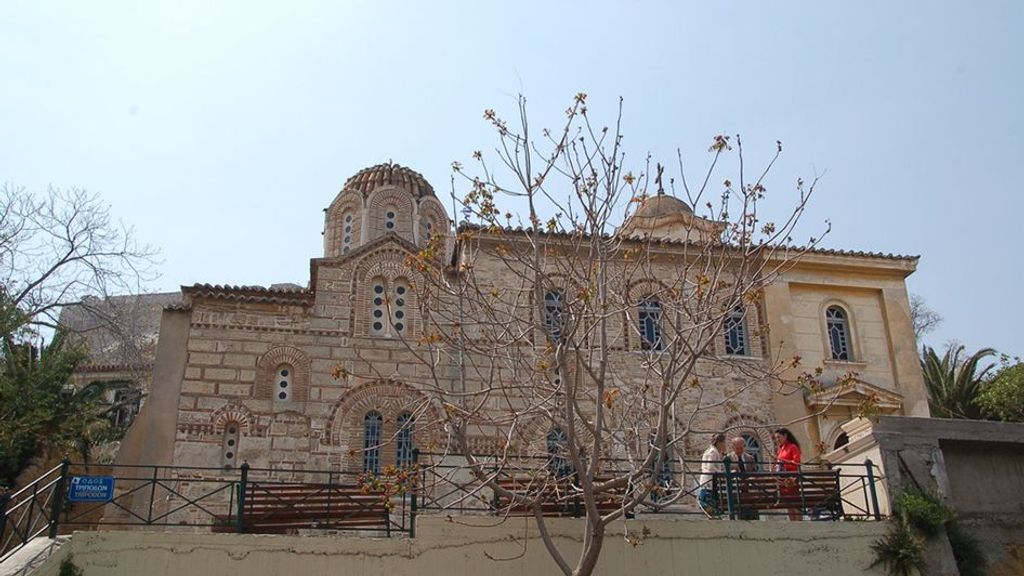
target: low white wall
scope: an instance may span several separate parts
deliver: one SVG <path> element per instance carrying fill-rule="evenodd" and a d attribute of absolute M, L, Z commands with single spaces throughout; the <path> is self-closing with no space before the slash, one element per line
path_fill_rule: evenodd
<path fill-rule="evenodd" d="M 363 538 L 345 535 L 287 536 L 135 532 L 79 532 L 71 539 L 70 552 L 86 576 L 146 576 L 243 574 L 247 576 L 312 575 L 463 576 L 484 574 L 488 576 L 538 576 L 558 573 L 529 519 L 512 519 L 500 524 L 478 517 L 462 517 L 451 521 L 438 517 L 420 517 L 417 538 Z M 604 575 L 730 575 L 787 576 L 884 574 L 880 568 L 871 568 L 873 554 L 869 546 L 886 531 L 886 524 L 870 522 L 801 522 L 767 521 L 739 522 L 684 519 L 631 520 L 627 528 L 636 534 L 645 527 L 651 532 L 642 544 L 634 547 L 623 540 L 620 523 L 606 541 L 597 573 Z M 582 520 L 554 519 L 550 523 L 561 547 L 572 548 L 578 543 Z M 46 576 L 57 573 L 53 562 L 37 574 Z"/>

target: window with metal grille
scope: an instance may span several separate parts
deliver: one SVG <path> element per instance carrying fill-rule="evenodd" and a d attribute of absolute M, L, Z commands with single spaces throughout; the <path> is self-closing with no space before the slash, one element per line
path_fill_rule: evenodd
<path fill-rule="evenodd" d="M 222 442 L 222 464 L 225 469 L 229 469 L 234 468 L 237 458 L 240 436 L 240 425 L 236 422 L 232 421 L 225 424 L 224 426 Z"/>
<path fill-rule="evenodd" d="M 556 289 L 546 292 L 544 297 L 543 320 L 543 325 L 551 340 L 557 343 L 562 339 L 565 326 L 566 314 L 564 308 L 564 292 L 560 289 Z"/>
<path fill-rule="evenodd" d="M 364 438 L 363 461 L 363 471 L 371 473 L 378 476 L 380 472 L 380 446 L 383 420 L 381 414 L 375 411 L 369 411 L 364 418 Z"/>
<path fill-rule="evenodd" d="M 751 456 L 756 464 L 759 465 L 762 460 L 761 447 L 760 441 L 756 435 L 752 433 L 743 433 L 739 435 L 744 441 L 746 445 L 745 448 L 745 453 Z"/>
<path fill-rule="evenodd" d="M 396 464 L 400 467 L 407 467 L 412 465 L 413 461 L 413 443 L 414 421 L 411 414 L 407 412 L 400 415 L 397 420 L 398 430 L 396 448 Z"/>
<path fill-rule="evenodd" d="M 744 310 L 741 306 L 737 306 L 730 313 L 725 322 L 725 354 L 732 355 L 745 356 L 749 354 L 748 345 L 747 329 Z"/>
<path fill-rule="evenodd" d="M 660 302 L 655 297 L 649 297 L 640 301 L 638 313 L 639 326 L 641 337 L 641 348 L 644 350 L 663 350 L 663 345 L 661 334 L 661 325 L 662 308 Z"/>
<path fill-rule="evenodd" d="M 371 296 L 371 304 L 370 308 L 371 314 L 371 335 L 375 335 L 380 336 L 386 333 L 385 327 L 387 308 L 385 301 L 386 296 L 385 283 L 383 278 L 376 278 L 372 281 Z"/>
<path fill-rule="evenodd" d="M 565 432 L 559 427 L 555 427 L 550 430 L 546 438 L 548 457 L 547 469 L 551 474 L 560 479 L 572 475 L 572 466 L 567 458 L 568 444 L 568 438 Z"/>
<path fill-rule="evenodd" d="M 398 278 L 393 284 L 393 296 L 391 302 L 391 321 L 394 334 L 401 335 L 405 332 L 408 322 L 406 310 L 406 306 L 409 288 L 408 282 L 403 278 Z"/>
<path fill-rule="evenodd" d="M 346 213 L 343 217 L 343 228 L 342 251 L 344 253 L 348 253 L 351 249 L 353 238 L 353 228 L 354 218 L 351 213 Z"/>
<path fill-rule="evenodd" d="M 289 365 L 283 364 L 277 367 L 276 372 L 274 395 L 275 399 L 279 401 L 286 401 L 290 400 L 292 392 L 292 386 L 291 386 L 294 369 Z"/>
<path fill-rule="evenodd" d="M 830 306 L 826 311 L 826 322 L 831 352 L 832 360 L 848 361 L 852 359 L 850 340 L 849 324 L 846 312 L 840 306 Z"/>

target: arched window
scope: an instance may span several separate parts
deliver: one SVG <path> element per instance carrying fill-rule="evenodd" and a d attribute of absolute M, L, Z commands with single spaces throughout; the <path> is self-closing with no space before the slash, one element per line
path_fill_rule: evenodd
<path fill-rule="evenodd" d="M 572 473 L 572 467 L 567 457 L 568 442 L 568 438 L 564 431 L 559 427 L 555 427 L 548 432 L 546 440 L 548 459 L 547 468 L 550 473 L 559 479 L 569 477 Z"/>
<path fill-rule="evenodd" d="M 640 301 L 638 313 L 639 328 L 641 337 L 641 348 L 644 350 L 663 350 L 663 345 L 661 334 L 661 324 L 662 308 L 660 303 L 656 297 L 649 297 Z"/>
<path fill-rule="evenodd" d="M 343 228 L 342 251 L 343 254 L 349 252 L 352 246 L 353 238 L 353 229 L 354 217 L 352 213 L 345 213 L 343 216 Z"/>
<path fill-rule="evenodd" d="M 650 499 L 655 502 L 665 497 L 671 489 L 674 483 L 674 465 L 671 448 L 667 447 L 656 455 L 653 464 L 653 477 L 655 484 L 655 488 L 651 493 Z M 654 445 L 655 438 L 652 434 L 651 441 L 651 450 L 658 450 Z"/>
<path fill-rule="evenodd" d="M 840 306 L 830 306 L 826 311 L 826 322 L 832 360 L 848 361 L 852 359 L 849 324 L 847 314 Z"/>
<path fill-rule="evenodd" d="M 384 278 L 376 278 L 372 281 L 371 298 L 371 328 L 370 333 L 373 335 L 383 335 L 386 333 L 385 326 L 387 311 L 387 307 L 385 301 L 386 294 Z"/>
<path fill-rule="evenodd" d="M 745 453 L 750 455 L 758 465 L 762 461 L 761 446 L 759 438 L 754 433 L 741 433 L 740 436 L 744 440 L 746 445 L 745 449 Z"/>
<path fill-rule="evenodd" d="M 397 212 L 395 207 L 389 205 L 385 212 L 385 218 L 384 223 L 386 232 L 394 232 L 396 228 L 397 224 Z"/>
<path fill-rule="evenodd" d="M 364 438 L 363 461 L 363 471 L 378 475 L 380 472 L 380 446 L 383 420 L 381 414 L 375 411 L 369 411 L 364 418 Z"/>
<path fill-rule="evenodd" d="M 287 401 L 291 399 L 293 390 L 292 385 L 292 380 L 294 371 L 293 367 L 287 364 L 281 364 L 276 368 L 275 375 L 274 398 L 279 401 Z"/>
<path fill-rule="evenodd" d="M 566 315 L 564 308 L 564 292 L 560 289 L 556 289 L 546 292 L 544 297 L 543 320 L 543 325 L 551 340 L 557 343 L 561 341 L 565 327 Z"/>
<path fill-rule="evenodd" d="M 240 437 L 240 425 L 236 422 L 232 421 L 224 424 L 222 443 L 222 464 L 225 469 L 233 469 L 237 461 L 237 457 Z"/>
<path fill-rule="evenodd" d="M 391 301 L 391 322 L 395 335 L 401 335 L 405 333 L 408 322 L 406 311 L 406 300 L 408 296 L 408 283 L 403 277 L 394 282 L 393 287 L 393 297 Z"/>
<path fill-rule="evenodd" d="M 839 434 L 834 443 L 833 449 L 835 450 L 840 448 L 849 444 L 849 438 L 847 432 L 843 432 Z"/>
<path fill-rule="evenodd" d="M 748 345 L 747 329 L 744 310 L 741 306 L 737 306 L 730 313 L 725 322 L 725 354 L 730 355 L 745 356 L 749 354 Z"/>
<path fill-rule="evenodd" d="M 420 223 L 420 242 L 424 245 L 428 244 L 432 238 L 433 232 L 433 223 L 427 218 L 421 216 Z"/>
<path fill-rule="evenodd" d="M 406 412 L 399 415 L 397 421 L 398 431 L 396 441 L 396 464 L 400 467 L 408 467 L 412 465 L 413 461 L 413 444 L 414 422 L 411 413 Z"/>

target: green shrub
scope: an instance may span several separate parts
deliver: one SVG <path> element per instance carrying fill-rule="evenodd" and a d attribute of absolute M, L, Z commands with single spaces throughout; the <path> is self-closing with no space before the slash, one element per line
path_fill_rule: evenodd
<path fill-rule="evenodd" d="M 957 566 L 962 576 L 983 576 L 986 572 L 987 561 L 981 548 L 980 542 L 958 522 L 954 521 L 947 524 L 947 533 Z"/>
<path fill-rule="evenodd" d="M 906 490 L 898 495 L 895 500 L 895 509 L 900 518 L 929 538 L 937 536 L 945 525 L 954 519 L 954 514 L 952 510 L 941 503 L 937 494 Z"/>
<path fill-rule="evenodd" d="M 924 555 L 924 546 L 921 540 L 914 536 L 908 528 L 901 522 L 895 522 L 887 535 L 874 543 L 872 547 L 876 554 L 876 559 L 873 565 L 884 564 L 888 574 L 896 576 L 912 576 L 915 571 L 922 572 L 925 566 Z"/>

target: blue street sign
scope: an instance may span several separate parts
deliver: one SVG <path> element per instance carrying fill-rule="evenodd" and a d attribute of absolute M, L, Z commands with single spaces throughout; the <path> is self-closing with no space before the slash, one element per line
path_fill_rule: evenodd
<path fill-rule="evenodd" d="M 113 499 L 114 478 L 111 476 L 72 476 L 68 496 L 69 502 L 107 502 Z"/>

